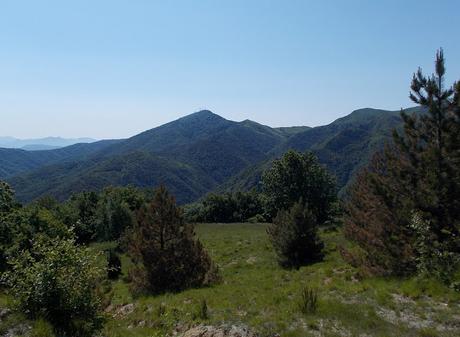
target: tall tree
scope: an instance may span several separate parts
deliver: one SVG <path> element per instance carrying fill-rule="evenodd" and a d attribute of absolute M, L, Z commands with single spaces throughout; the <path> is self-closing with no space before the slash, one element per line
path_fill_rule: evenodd
<path fill-rule="evenodd" d="M 430 242 L 433 252 L 432 256 L 440 254 L 454 259 L 460 252 L 460 204 L 459 157 L 460 145 L 459 141 L 458 83 L 453 87 L 445 87 L 445 68 L 443 51 L 439 50 L 436 55 L 435 72 L 431 77 L 425 77 L 420 69 L 413 75 L 410 98 L 422 108 L 420 112 L 411 114 L 401 114 L 404 123 L 403 132 L 394 131 L 393 144 L 388 146 L 379 165 L 380 169 L 374 170 L 375 162 L 358 177 L 347 206 L 348 214 L 345 220 L 347 234 L 358 242 L 367 253 L 368 259 L 386 273 L 400 274 L 413 268 L 398 268 L 398 261 L 404 261 L 413 266 L 422 256 L 427 257 L 426 242 Z M 418 241 L 421 227 L 426 238 L 422 255 Z"/>
<path fill-rule="evenodd" d="M 460 150 L 460 143 L 449 142 L 458 126 L 454 112 L 454 87 L 445 87 L 445 73 L 444 56 L 442 49 L 436 53 L 435 72 L 431 77 L 424 76 L 420 68 L 414 75 L 411 86 L 410 98 L 416 103 L 425 109 L 426 113 L 419 115 L 414 114 L 410 115 L 402 113 L 404 124 L 404 134 L 394 133 L 395 144 L 403 156 L 409 160 L 408 172 L 412 177 L 410 186 L 417 210 L 421 212 L 432 222 L 438 235 L 443 236 L 443 230 L 448 237 L 457 232 L 453 225 L 460 219 L 460 187 L 454 178 L 459 168 L 453 161 L 456 152 Z"/>
<path fill-rule="evenodd" d="M 346 236 L 359 244 L 364 252 L 346 252 L 346 257 L 360 266 L 365 274 L 390 275 L 388 274 L 405 275 L 413 273 L 416 267 L 413 244 L 414 240 L 412 231 L 410 227 L 411 213 L 414 204 L 405 194 L 403 185 L 389 172 L 388 167 L 401 164 L 394 161 L 395 156 L 388 156 L 383 152 L 379 152 L 372 157 L 370 164 L 355 177 L 354 182 L 350 189 L 348 198 L 345 204 L 344 228 Z M 386 152 L 391 154 L 394 149 L 387 147 Z"/>
<path fill-rule="evenodd" d="M 274 217 L 280 209 L 288 210 L 297 202 L 301 199 L 307 204 L 319 224 L 323 224 L 332 219 L 333 214 L 334 204 L 337 199 L 336 188 L 334 180 L 330 174 L 319 164 L 317 158 L 311 153 L 301 153 L 291 150 L 284 154 L 282 158 L 274 161 L 272 167 L 264 173 L 262 179 L 264 192 L 267 196 L 268 212 L 270 217 Z"/>

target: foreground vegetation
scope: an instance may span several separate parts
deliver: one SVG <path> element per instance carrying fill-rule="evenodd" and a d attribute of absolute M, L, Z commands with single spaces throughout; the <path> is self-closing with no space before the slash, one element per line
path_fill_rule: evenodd
<path fill-rule="evenodd" d="M 123 275 L 120 279 L 110 282 L 114 289 L 106 295 L 105 310 L 106 324 L 100 335 L 108 337 L 146 336 L 164 336 L 193 325 L 204 324 L 227 324 L 246 325 L 254 329 L 263 337 L 279 335 L 292 337 L 309 336 L 420 336 L 444 337 L 457 336 L 460 329 L 460 294 L 435 280 L 412 278 L 403 279 L 378 277 L 361 279 L 358 269 L 352 267 L 344 261 L 337 248 L 347 244 L 340 230 L 322 231 L 321 236 L 325 243 L 325 259 L 321 262 L 295 270 L 287 270 L 279 267 L 268 237 L 265 224 L 201 224 L 197 226 L 197 235 L 215 262 L 219 265 L 223 281 L 210 287 L 152 296 L 133 297 L 126 278 L 131 262 L 126 256 L 122 256 Z M 12 313 L 0 321 L 0 335 L 6 334 L 7 329 L 25 324 L 40 332 L 47 329 L 43 321 L 31 322 L 18 313 Z M 302 293 L 305 287 L 317 292 L 317 309 L 303 313 Z M 92 244 L 92 250 L 98 251 L 113 247 L 113 243 Z M 0 295 L 0 308 L 7 308 L 12 302 L 4 295 Z M 460 274 L 455 277 L 460 281 Z"/>
<path fill-rule="evenodd" d="M 169 293 L 157 296 L 133 298 L 123 278 L 114 282 L 114 292 L 108 311 L 109 317 L 103 332 L 103 336 L 162 336 L 189 325 L 224 323 L 250 326 L 263 336 L 316 336 L 457 336 L 460 329 L 460 294 L 435 280 L 411 278 L 407 279 L 372 278 L 360 279 L 358 270 L 344 262 L 337 248 L 347 244 L 340 231 L 329 231 L 320 233 L 326 245 L 324 261 L 298 270 L 286 270 L 278 266 L 276 256 L 271 247 L 266 231 L 267 226 L 263 224 L 202 224 L 197 226 L 197 234 L 214 261 L 220 266 L 223 282 L 211 287 L 187 290 L 176 294 Z M 302 303 L 302 293 L 304 286 L 317 291 L 318 300 L 316 312 L 303 313 L 301 309 Z M 129 267 L 129 259 L 123 258 L 123 271 L 125 275 Z M 203 312 L 203 301 L 207 305 L 207 313 Z"/>

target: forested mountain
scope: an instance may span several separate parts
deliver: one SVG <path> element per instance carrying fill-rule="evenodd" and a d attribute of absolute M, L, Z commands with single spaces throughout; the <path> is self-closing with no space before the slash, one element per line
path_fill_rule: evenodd
<path fill-rule="evenodd" d="M 44 165 L 35 162 L 31 170 L 26 168 L 21 171 L 28 172 L 7 179 L 17 191 L 17 195 L 21 200 L 29 201 L 42 195 L 49 194 L 61 199 L 67 198 L 71 193 L 86 190 L 96 190 L 108 185 L 124 185 L 131 184 L 142 187 L 154 186 L 162 183 L 166 184 L 177 197 L 179 202 L 188 202 L 196 199 L 224 182 L 247 167 L 265 159 L 270 151 L 288 138 L 285 131 L 271 128 L 249 121 L 237 122 L 229 121 L 209 111 L 200 111 L 122 141 L 95 148 L 98 143 L 90 144 L 77 155 L 59 158 L 63 149 L 44 152 L 50 157 Z"/>
<path fill-rule="evenodd" d="M 82 159 L 91 154 L 99 151 L 107 146 L 120 142 L 120 140 L 105 140 L 92 143 L 81 143 L 53 150 L 31 151 L 27 151 L 22 149 L 2 148 L 0 146 L 0 179 L 4 179 L 48 165 L 61 162 Z"/>
<path fill-rule="evenodd" d="M 28 152 L 19 150 L 0 149 L 0 177 L 11 183 L 21 200 L 28 201 L 48 194 L 64 200 L 74 192 L 86 190 L 98 190 L 108 185 L 126 185 L 131 184 L 141 187 L 151 187 L 162 183 L 167 185 L 180 203 L 190 202 L 215 189 L 228 189 L 249 188 L 256 185 L 261 172 L 275 158 L 291 148 L 302 151 L 311 150 L 317 154 L 320 160 L 337 176 L 339 187 L 343 187 L 349 180 L 355 170 L 363 164 L 401 122 L 398 112 L 370 109 L 361 109 L 328 125 L 314 128 L 302 127 L 273 128 L 247 120 L 240 122 L 229 121 L 207 110 L 198 112 L 124 140 L 104 141 L 88 144 L 79 144 L 57 150 Z"/>
<path fill-rule="evenodd" d="M 308 129 L 297 133 L 275 148 L 263 162 L 250 166 L 237 175 L 233 177 L 219 187 L 219 191 L 231 190 L 232 191 L 249 189 L 258 186 L 263 171 L 269 167 L 273 159 L 279 157 L 290 148 L 300 151 L 313 151 L 324 165 L 336 176 L 338 188 L 343 191 L 352 178 L 354 173 L 368 161 L 370 156 L 378 149 L 382 147 L 385 142 L 391 138 L 392 130 L 401 126 L 400 111 L 391 111 L 366 108 L 354 111 L 350 114 L 327 125 Z M 404 109 L 406 113 L 421 112 L 419 108 Z"/>

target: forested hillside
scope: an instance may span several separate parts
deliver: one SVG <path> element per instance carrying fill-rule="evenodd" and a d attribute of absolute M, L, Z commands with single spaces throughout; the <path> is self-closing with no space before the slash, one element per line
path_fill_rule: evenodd
<path fill-rule="evenodd" d="M 232 176 L 249 166 L 264 160 L 272 149 L 287 140 L 290 135 L 295 134 L 296 129 L 274 129 L 249 121 L 237 122 L 229 121 L 209 111 L 200 111 L 175 121 L 147 131 L 128 139 L 96 149 L 94 144 L 90 144 L 77 156 L 69 153 L 63 160 L 59 157 L 64 149 L 48 151 L 53 158 L 41 165 L 37 164 L 18 172 L 23 173 L 14 177 L 6 176 L 15 189 L 20 200 L 29 201 L 46 194 L 52 195 L 62 200 L 74 193 L 85 190 L 97 190 L 109 185 L 125 185 L 132 184 L 139 187 L 149 187 L 164 183 L 176 194 L 178 201 L 182 203 L 192 201 L 212 190 Z"/>
<path fill-rule="evenodd" d="M 249 167 L 219 187 L 219 191 L 232 190 L 230 191 L 245 190 L 258 186 L 262 172 L 270 166 L 273 159 L 279 157 L 290 148 L 300 151 L 313 151 L 322 163 L 336 176 L 338 188 L 343 191 L 359 168 L 366 164 L 372 154 L 389 140 L 393 129 L 400 127 L 401 123 L 400 111 L 390 111 L 366 108 L 354 111 L 349 115 L 339 119 L 328 125 L 307 129 L 294 135 L 274 149 L 265 161 Z M 407 113 L 420 112 L 421 108 L 412 108 L 403 110 Z"/>
<path fill-rule="evenodd" d="M 191 202 L 214 190 L 227 190 L 248 189 L 258 185 L 261 171 L 288 149 L 303 151 L 311 150 L 316 153 L 322 163 L 336 176 L 339 188 L 344 187 L 350 180 L 356 170 L 368 161 L 370 155 L 388 139 L 392 129 L 401 123 L 399 112 L 371 109 L 360 109 L 328 125 L 313 128 L 301 127 L 272 128 L 247 120 L 240 122 L 229 121 L 207 110 L 198 112 L 124 140 L 102 141 L 90 144 L 79 144 L 56 150 L 31 152 L 8 149 L 0 149 L 0 177 L 11 183 L 19 199 L 26 202 L 44 195 L 52 195 L 61 200 L 68 198 L 72 193 L 88 190 L 98 190 L 110 185 L 149 187 L 164 183 L 173 191 L 180 203 Z"/>
<path fill-rule="evenodd" d="M 105 140 L 92 143 L 84 143 L 76 144 L 62 148 L 51 150 L 27 151 L 22 149 L 0 148 L 0 179 L 4 179 L 48 165 L 68 161 L 81 160 L 94 153 L 99 151 L 107 146 L 120 142 L 120 140 Z"/>

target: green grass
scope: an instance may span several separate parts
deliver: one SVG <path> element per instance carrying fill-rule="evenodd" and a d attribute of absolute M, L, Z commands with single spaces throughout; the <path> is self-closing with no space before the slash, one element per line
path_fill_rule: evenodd
<path fill-rule="evenodd" d="M 284 337 L 317 336 L 401 336 L 448 337 L 459 336 L 460 326 L 460 294 L 435 280 L 415 278 L 407 279 L 371 278 L 360 280 L 356 269 L 345 263 L 336 248 L 347 243 L 339 231 L 329 231 L 320 233 L 326 244 L 325 261 L 295 270 L 286 270 L 279 267 L 266 233 L 266 224 L 202 224 L 197 227 L 197 234 L 220 269 L 223 279 L 221 283 L 208 288 L 190 289 L 179 293 L 133 298 L 125 278 L 132 263 L 126 255 L 121 256 L 123 274 L 119 280 L 112 282 L 111 300 L 103 335 L 109 337 L 162 337 L 172 332 L 174 328 L 204 324 L 231 324 L 246 325 L 257 331 L 261 337 L 273 336 L 276 332 Z M 302 310 L 302 291 L 307 288 L 317 290 L 317 310 Z M 13 327 L 26 321 L 23 315 L 13 312 L 0 322 L 0 335 Z M 11 298 L 0 292 L 0 309 L 11 306 Z M 114 243 L 103 243 L 90 246 L 97 251 L 115 247 Z M 134 304 L 134 311 L 126 314 L 118 312 L 120 308 L 129 304 Z M 36 332 L 46 329 L 30 322 Z"/>
<path fill-rule="evenodd" d="M 279 267 L 265 231 L 266 226 L 261 224 L 204 224 L 197 226 L 197 233 L 214 260 L 219 264 L 223 279 L 222 283 L 208 288 L 186 290 L 180 293 L 133 298 L 123 277 L 114 283 L 113 307 L 103 334 L 107 336 L 163 336 L 171 331 L 177 325 L 183 326 L 201 324 L 244 324 L 254 329 L 262 336 L 271 336 L 275 333 L 285 336 L 337 336 L 343 335 L 354 336 L 364 335 L 369 336 L 457 336 L 460 328 L 460 318 L 459 294 L 433 280 L 420 280 L 416 278 L 406 280 L 374 278 L 360 280 L 356 279 L 356 270 L 344 262 L 335 248 L 343 243 L 341 232 L 326 232 L 321 234 L 326 243 L 327 254 L 323 262 L 293 270 L 285 270 Z M 299 310 L 303 287 L 318 289 L 318 307 L 315 313 L 304 314 Z M 112 317 L 119 306 L 135 303 L 134 313 Z M 123 274 L 127 272 L 130 259 L 123 257 Z M 204 300 L 206 301 L 207 317 L 200 314 Z"/>

